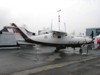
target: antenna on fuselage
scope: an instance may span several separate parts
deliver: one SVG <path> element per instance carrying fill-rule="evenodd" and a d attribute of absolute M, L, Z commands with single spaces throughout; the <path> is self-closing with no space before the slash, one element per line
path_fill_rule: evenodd
<path fill-rule="evenodd" d="M 51 32 L 53 28 L 52 29 L 53 24 L 53 20 L 51 20 Z"/>
<path fill-rule="evenodd" d="M 65 31 L 66 33 L 66 23 L 64 21 L 64 25 Z"/>

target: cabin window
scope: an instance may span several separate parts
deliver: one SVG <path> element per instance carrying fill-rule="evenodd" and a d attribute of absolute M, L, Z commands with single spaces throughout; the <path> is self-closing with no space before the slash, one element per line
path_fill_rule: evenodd
<path fill-rule="evenodd" d="M 32 35 L 35 35 L 35 33 L 32 33 Z"/>
<path fill-rule="evenodd" d="M 48 32 L 45 33 L 48 34 Z"/>
<path fill-rule="evenodd" d="M 67 34 L 64 35 L 67 36 Z"/>
<path fill-rule="evenodd" d="M 58 36 L 58 38 L 61 38 L 61 36 Z"/>

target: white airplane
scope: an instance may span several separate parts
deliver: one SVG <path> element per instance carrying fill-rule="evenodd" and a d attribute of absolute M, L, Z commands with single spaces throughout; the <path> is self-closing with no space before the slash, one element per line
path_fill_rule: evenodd
<path fill-rule="evenodd" d="M 28 36 L 26 32 L 25 32 L 16 25 L 14 23 L 10 24 L 15 27 L 16 27 L 16 28 L 25 40 L 26 42 L 40 44 L 48 46 L 51 46 L 56 47 L 55 53 L 56 52 L 57 52 L 61 49 L 63 49 L 67 47 L 72 47 L 73 48 L 80 47 L 81 50 L 81 46 L 85 44 L 88 44 L 92 42 L 92 39 L 88 37 L 80 37 L 70 36 L 68 35 L 64 32 L 56 31 L 52 31 L 41 35 L 29 36 Z"/>

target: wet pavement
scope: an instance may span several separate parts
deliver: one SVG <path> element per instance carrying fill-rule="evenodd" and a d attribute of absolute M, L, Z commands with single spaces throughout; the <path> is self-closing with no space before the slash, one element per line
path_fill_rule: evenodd
<path fill-rule="evenodd" d="M 51 47 L 47 47 L 41 46 L 40 47 L 36 46 L 37 47 L 29 48 L 16 49 L 8 50 L 0 50 L 0 75 L 10 75 L 12 73 L 25 70 L 42 66 L 52 64 L 56 64 L 64 62 L 69 62 L 73 61 L 80 60 L 90 57 L 95 57 L 100 56 L 100 52 L 99 50 L 95 51 L 97 50 L 89 50 L 89 54 L 87 55 L 81 55 L 80 56 L 78 47 L 76 50 L 71 49 L 73 48 L 68 48 L 56 54 L 54 52 L 55 48 Z"/>
<path fill-rule="evenodd" d="M 55 68 L 42 71 L 35 73 L 31 73 L 26 75 L 100 75 L 100 58 L 97 58 L 95 59 L 83 62 L 74 63 L 69 65 L 64 66 Z M 25 75 L 25 74 L 24 73 L 24 75 Z"/>

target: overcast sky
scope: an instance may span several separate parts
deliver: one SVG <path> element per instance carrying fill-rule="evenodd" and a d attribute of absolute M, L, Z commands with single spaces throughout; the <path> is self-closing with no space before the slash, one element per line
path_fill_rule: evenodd
<path fill-rule="evenodd" d="M 3 27 L 3 26 L 8 25 L 13 22 L 14 22 L 20 26 L 27 25 L 25 26 L 29 29 L 28 30 L 35 32 L 44 28 L 50 28 L 51 26 L 51 22 L 53 25 L 53 30 L 58 30 L 58 14 L 57 10 L 61 9 L 60 13 L 61 17 L 61 21 L 60 26 L 62 31 L 64 31 L 65 30 L 64 25 L 65 22 L 66 24 L 66 29 L 68 33 L 73 32 L 84 32 L 86 28 L 93 27 L 100 27 L 100 0 L 0 0 L 0 29 L 4 28 Z"/>

